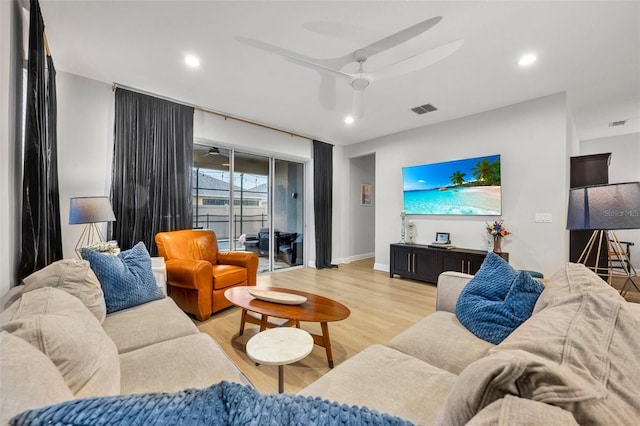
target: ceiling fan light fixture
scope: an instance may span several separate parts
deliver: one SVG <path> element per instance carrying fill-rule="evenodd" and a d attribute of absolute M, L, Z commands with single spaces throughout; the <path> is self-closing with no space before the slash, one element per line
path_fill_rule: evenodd
<path fill-rule="evenodd" d="M 528 66 L 533 64 L 537 59 L 537 57 L 533 54 L 530 53 L 522 55 L 518 61 L 518 65 L 523 66 Z"/>
<path fill-rule="evenodd" d="M 184 60 L 187 65 L 192 68 L 196 68 L 200 66 L 200 59 L 193 55 L 187 55 Z"/>
<path fill-rule="evenodd" d="M 216 156 L 220 155 L 220 153 L 219 148 L 215 147 L 210 147 L 209 151 L 208 152 L 209 155 L 213 155 Z"/>

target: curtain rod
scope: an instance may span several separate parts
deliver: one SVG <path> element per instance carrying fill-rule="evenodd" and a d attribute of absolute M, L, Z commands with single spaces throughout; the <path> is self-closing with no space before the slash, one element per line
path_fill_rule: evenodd
<path fill-rule="evenodd" d="M 229 114 L 209 109 L 192 104 L 186 103 L 182 101 L 133 88 L 117 83 L 113 83 L 112 90 L 115 91 L 117 87 L 127 90 L 158 98 L 172 102 L 192 107 L 196 110 L 210 114 L 219 116 L 225 119 L 230 119 L 274 131 L 290 135 L 292 137 L 296 137 L 313 141 L 314 138 L 290 131 L 278 128 L 254 121 Z"/>

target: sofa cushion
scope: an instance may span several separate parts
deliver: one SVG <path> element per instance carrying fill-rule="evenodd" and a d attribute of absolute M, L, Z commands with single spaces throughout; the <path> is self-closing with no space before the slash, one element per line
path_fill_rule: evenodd
<path fill-rule="evenodd" d="M 476 337 L 461 324 L 453 313 L 437 311 L 426 317 L 392 339 L 386 345 L 407 354 L 416 357 L 428 363 L 457 375 L 469 364 L 485 355 L 494 345 Z"/>
<path fill-rule="evenodd" d="M 86 248 L 81 249 L 83 258 L 88 260 L 100 283 L 104 292 L 106 305 L 108 314 L 114 312 L 164 297 L 155 280 L 152 269 L 150 256 L 144 244 L 140 242 L 131 249 L 123 251 L 114 256 L 110 254 L 105 254 Z"/>
<path fill-rule="evenodd" d="M 0 299 L 0 312 L 4 311 L 16 302 L 21 296 L 24 289 L 24 285 L 18 285 L 13 287 L 3 295 Z"/>
<path fill-rule="evenodd" d="M 6 332 L 0 332 L 0 424 L 6 425 L 11 417 L 28 409 L 54 404 L 73 399 L 73 395 L 67 386 L 62 376 L 54 364 L 41 352 L 25 341 Z"/>
<path fill-rule="evenodd" d="M 445 399 L 456 379 L 455 375 L 398 351 L 382 345 L 372 345 L 335 368 L 301 391 L 301 395 L 319 396 L 351 405 L 365 406 L 400 417 L 421 425 L 432 424 L 438 409 Z"/>
<path fill-rule="evenodd" d="M 461 292 L 456 305 L 456 315 L 459 321 L 476 336 L 493 344 L 498 344 L 530 316 L 537 300 L 544 287 L 541 283 L 533 279 L 528 273 L 515 270 L 499 256 L 493 253 L 488 253 L 479 271 L 469 282 Z"/>
<path fill-rule="evenodd" d="M 90 310 L 101 324 L 104 320 L 106 315 L 106 307 L 103 292 L 96 276 L 90 267 L 88 262 L 84 260 L 74 259 L 65 259 L 55 262 L 23 279 L 25 285 L 23 292 L 26 292 L 45 287 L 54 287 L 64 291 L 76 297 Z"/>
<path fill-rule="evenodd" d="M 189 387 L 203 388 L 223 380 L 242 383 L 250 383 L 215 341 L 203 332 L 158 343 L 126 353 L 120 355 L 122 378 L 122 394 L 150 392 L 174 392 Z"/>
<path fill-rule="evenodd" d="M 123 353 L 156 343 L 192 334 L 198 333 L 198 329 L 194 324 L 177 306 L 171 298 L 166 297 L 161 299 L 115 312 L 107 316 L 103 324 L 104 330 L 115 343 L 119 353 Z"/>
<path fill-rule="evenodd" d="M 9 309 L 2 314 L 2 329 L 25 340 L 46 355 L 58 368 L 71 392 L 78 397 L 117 394 L 120 390 L 120 367 L 116 348 L 92 313 L 76 298 L 63 291 L 49 287 L 24 293 L 18 302 L 18 310 Z M 10 318 L 5 314 L 15 312 Z"/>
<path fill-rule="evenodd" d="M 212 266 L 213 282 L 213 286 L 214 290 L 225 289 L 225 288 L 239 284 L 247 280 L 247 268 L 233 265 L 218 264 Z"/>
<path fill-rule="evenodd" d="M 571 413 L 579 424 L 627 424 L 630 419 L 640 418 L 640 340 L 636 337 L 640 325 L 625 302 L 616 291 L 583 265 L 568 264 L 548 281 L 545 291 L 549 290 L 545 307 L 524 323 L 502 343 L 491 350 L 488 356 L 473 363 L 462 372 L 443 410 L 449 415 L 443 421 L 447 424 L 468 422 L 481 408 L 506 395 L 511 395 L 557 406 Z"/>

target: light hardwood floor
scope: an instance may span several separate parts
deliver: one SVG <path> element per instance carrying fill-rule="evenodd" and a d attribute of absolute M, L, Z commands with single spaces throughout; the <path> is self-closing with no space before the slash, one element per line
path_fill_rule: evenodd
<path fill-rule="evenodd" d="M 259 276 L 257 285 L 298 289 L 331 298 L 345 304 L 352 312 L 346 320 L 329 323 L 334 362 L 336 366 L 374 343 L 385 343 L 396 335 L 435 310 L 436 286 L 398 278 L 390 279 L 388 273 L 373 270 L 373 258 L 341 265 L 336 269 L 320 269 L 306 268 Z M 233 307 L 216 314 L 205 322 L 195 322 L 199 329 L 214 338 L 259 391 L 266 393 L 277 392 L 277 366 L 255 365 L 246 355 L 244 347 L 249 338 L 258 332 L 258 326 L 247 324 L 244 335 L 238 336 L 241 309 Z M 324 348 L 315 346 L 311 354 L 303 360 L 284 367 L 285 392 L 294 393 L 305 387 L 329 371 Z M 315 333 L 320 333 L 319 323 L 302 323 L 301 327 Z"/>

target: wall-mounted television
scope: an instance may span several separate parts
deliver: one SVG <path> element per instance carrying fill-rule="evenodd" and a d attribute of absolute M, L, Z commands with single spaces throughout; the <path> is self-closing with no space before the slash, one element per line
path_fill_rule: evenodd
<path fill-rule="evenodd" d="M 477 215 L 492 216 L 501 215 L 501 174 L 500 155 L 489 155 L 480 157 L 437 163 L 412 166 L 403 168 L 403 193 L 404 209 L 406 214 L 443 215 Z"/>

